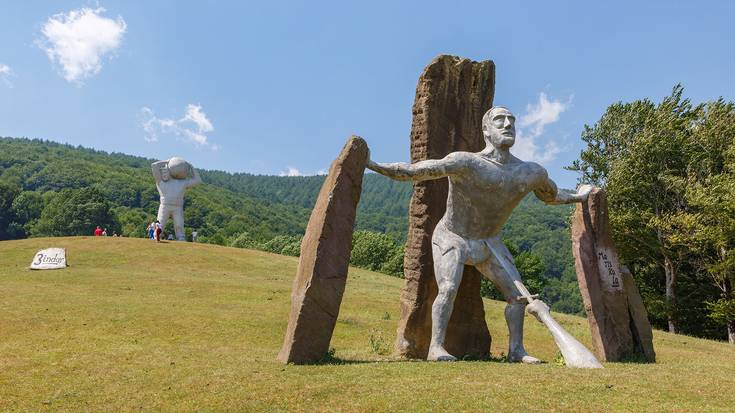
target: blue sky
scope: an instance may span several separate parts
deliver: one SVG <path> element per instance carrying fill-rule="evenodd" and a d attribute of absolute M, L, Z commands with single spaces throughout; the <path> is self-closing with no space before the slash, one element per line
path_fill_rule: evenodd
<path fill-rule="evenodd" d="M 423 67 L 439 54 L 452 54 L 479 60 L 494 59 L 497 69 L 495 103 L 510 107 L 521 123 L 517 155 L 542 162 L 561 187 L 574 187 L 577 176 L 561 169 L 579 155 L 582 125 L 594 123 L 610 103 L 648 97 L 659 101 L 678 82 L 695 102 L 723 97 L 735 101 L 735 31 L 733 2 L 620 1 L 614 2 L 372 1 L 368 2 L 276 1 L 259 2 L 87 1 L 23 2 L 1 0 L 0 12 L 0 136 L 34 137 L 161 159 L 176 155 L 185 157 L 198 167 L 264 174 L 312 174 L 326 169 L 348 136 L 355 133 L 366 138 L 376 161 L 406 161 L 415 85 Z"/>

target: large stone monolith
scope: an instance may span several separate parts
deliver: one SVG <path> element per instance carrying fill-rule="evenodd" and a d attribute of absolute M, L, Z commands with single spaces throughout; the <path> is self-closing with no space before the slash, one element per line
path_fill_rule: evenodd
<path fill-rule="evenodd" d="M 620 361 L 641 355 L 648 361 L 656 361 L 652 341 L 652 331 L 643 302 L 630 272 L 620 264 L 617 252 L 611 237 L 607 201 L 604 191 L 596 188 L 591 192 L 587 201 L 577 205 L 572 224 L 572 238 L 576 272 L 592 335 L 593 348 L 598 358 L 605 361 Z"/>
<path fill-rule="evenodd" d="M 368 158 L 368 146 L 362 138 L 353 136 L 348 141 L 331 167 L 319 194 L 302 240 L 299 264 L 292 289 L 292 305 L 283 346 L 278 356 L 278 360 L 285 363 L 303 364 L 317 362 L 327 354 L 338 315 L 347 277 L 357 205 L 360 197 L 363 175 Z"/>
<path fill-rule="evenodd" d="M 482 115 L 492 106 L 495 86 L 495 64 L 491 61 L 476 62 L 453 56 L 442 55 L 437 57 L 427 66 L 419 79 L 414 103 L 411 136 L 411 163 L 429 159 L 439 159 L 454 151 L 481 151 L 484 147 L 481 124 Z M 399 355 L 409 358 L 426 358 L 430 341 L 431 325 L 431 307 L 437 292 L 432 260 L 431 237 L 435 226 L 445 212 L 449 180 L 443 179 L 415 183 L 409 211 L 409 226 L 404 264 L 405 285 L 401 293 L 401 317 L 399 322 L 396 350 Z M 445 347 L 451 354 L 461 357 L 483 358 L 489 355 L 491 338 L 487 327 L 480 291 L 481 274 L 472 267 L 466 266 L 447 331 Z"/>

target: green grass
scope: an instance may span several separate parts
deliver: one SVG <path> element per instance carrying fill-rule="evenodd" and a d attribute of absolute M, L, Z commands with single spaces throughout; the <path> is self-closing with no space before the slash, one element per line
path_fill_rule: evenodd
<path fill-rule="evenodd" d="M 0 411 L 476 411 L 732 411 L 735 404 L 735 345 L 658 332 L 654 332 L 657 364 L 607 363 L 604 370 L 574 370 L 551 363 L 534 366 L 503 363 L 498 361 L 443 363 L 397 361 L 391 354 L 399 314 L 398 297 L 402 280 L 352 268 L 332 343 L 342 364 L 299 366 L 276 363 L 290 307 L 290 289 L 298 259 L 254 251 L 191 243 L 155 243 L 140 239 L 86 237 L 0 241 Z M 550 334 L 535 319 L 527 319 L 526 342 L 529 352 L 551 362 L 558 354 Z M 33 272 L 27 269 L 36 250 L 54 246 L 67 248 L 69 269 Z M 492 353 L 495 357 L 507 351 L 507 334 L 502 315 L 503 303 L 486 301 L 487 320 L 493 335 Z M 554 317 L 586 345 L 591 344 L 586 319 L 558 314 Z"/>

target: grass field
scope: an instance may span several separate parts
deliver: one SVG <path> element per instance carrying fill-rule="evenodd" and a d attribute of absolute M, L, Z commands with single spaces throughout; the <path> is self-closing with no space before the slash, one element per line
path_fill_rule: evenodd
<path fill-rule="evenodd" d="M 352 268 L 332 344 L 343 364 L 296 366 L 275 362 L 288 318 L 291 283 L 298 259 L 255 251 L 188 243 L 156 243 L 139 239 L 86 237 L 0 241 L 0 411 L 595 411 L 735 411 L 735 345 L 658 332 L 654 332 L 657 364 L 607 363 L 604 370 L 575 370 L 554 364 L 558 352 L 549 333 L 534 319 L 526 319 L 526 345 L 530 353 L 552 362 L 533 366 L 491 361 L 437 363 L 396 360 L 390 353 L 395 336 L 401 279 Z M 31 272 L 27 268 L 36 250 L 54 246 L 67 248 L 69 269 Z M 486 301 L 487 320 L 493 335 L 492 356 L 507 352 L 507 335 L 502 316 L 503 303 Z M 558 314 L 556 318 L 587 346 L 590 342 L 586 319 Z"/>

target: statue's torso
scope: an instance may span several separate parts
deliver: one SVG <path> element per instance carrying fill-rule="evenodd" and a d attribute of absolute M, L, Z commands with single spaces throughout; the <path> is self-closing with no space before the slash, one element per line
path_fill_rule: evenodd
<path fill-rule="evenodd" d="M 171 206 L 184 206 L 184 193 L 187 187 L 188 180 L 173 179 L 173 178 L 166 181 L 161 180 L 157 185 L 160 196 L 160 200 L 161 204 Z"/>
<path fill-rule="evenodd" d="M 539 165 L 531 162 L 524 162 L 514 158 L 506 164 L 500 164 L 490 160 L 477 153 L 462 153 L 461 160 L 464 164 L 464 173 L 450 177 L 446 212 L 442 219 L 447 228 L 456 234 L 469 239 L 484 239 L 498 234 L 516 206 L 530 192 L 538 188 L 541 180 L 546 178 L 545 170 Z"/>

